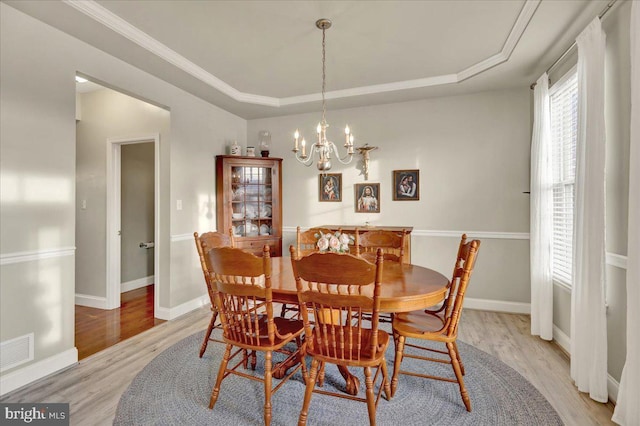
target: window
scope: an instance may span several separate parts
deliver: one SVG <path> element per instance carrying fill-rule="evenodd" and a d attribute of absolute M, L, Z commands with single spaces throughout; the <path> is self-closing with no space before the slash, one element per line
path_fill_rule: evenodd
<path fill-rule="evenodd" d="M 573 223 L 577 128 L 578 97 L 577 86 L 577 71 L 573 69 L 553 86 L 550 91 L 551 138 L 552 150 L 553 186 L 553 230 L 552 243 L 553 247 L 552 264 L 552 273 L 554 282 L 570 287 L 572 283 Z"/>

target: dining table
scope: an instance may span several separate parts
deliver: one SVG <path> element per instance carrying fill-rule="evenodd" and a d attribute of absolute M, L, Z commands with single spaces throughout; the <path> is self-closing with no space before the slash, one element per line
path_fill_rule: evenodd
<path fill-rule="evenodd" d="M 395 262 L 384 262 L 382 266 L 382 277 L 380 291 L 380 311 L 388 313 L 406 312 L 429 308 L 441 303 L 445 298 L 448 290 L 449 280 L 446 276 L 434 270 L 422 266 L 411 264 L 402 264 Z M 296 283 L 293 273 L 290 257 L 272 257 L 272 267 L 271 284 L 273 301 L 290 304 L 298 304 Z M 354 396 L 358 393 L 359 381 L 344 367 L 339 369 L 346 381 L 346 392 Z M 274 365 L 273 377 L 278 378 L 284 377 L 287 370 L 295 364 Z M 369 290 L 373 297 L 373 285 L 362 292 L 366 295 Z"/>

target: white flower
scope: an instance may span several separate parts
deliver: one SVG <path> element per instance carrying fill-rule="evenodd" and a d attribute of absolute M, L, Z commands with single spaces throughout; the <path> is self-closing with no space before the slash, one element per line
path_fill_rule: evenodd
<path fill-rule="evenodd" d="M 338 232 L 331 234 L 330 233 L 324 234 L 320 231 L 320 235 L 316 234 L 316 238 L 318 238 L 316 246 L 320 252 L 324 252 L 328 251 L 338 253 L 349 253 L 349 245 L 353 243 L 354 239 L 351 235 Z"/>
<path fill-rule="evenodd" d="M 317 244 L 317 246 L 320 251 L 324 251 L 328 249 L 329 247 L 329 242 L 324 236 L 320 238 L 319 237 Z"/>
<path fill-rule="evenodd" d="M 338 238 L 334 236 L 331 236 L 329 242 L 329 246 L 333 252 L 339 250 L 340 246 L 340 242 Z"/>

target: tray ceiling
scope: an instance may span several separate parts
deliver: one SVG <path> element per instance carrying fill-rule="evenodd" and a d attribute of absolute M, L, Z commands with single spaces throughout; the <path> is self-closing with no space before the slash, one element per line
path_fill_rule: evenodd
<path fill-rule="evenodd" d="M 587 23 L 606 7 L 607 1 L 571 0 L 449 1 L 123 1 L 5 1 L 10 5 L 229 111 L 246 118 L 254 118 L 317 110 L 320 105 L 321 71 L 321 31 L 314 26 L 318 18 L 330 18 L 334 24 L 326 33 L 327 59 L 327 96 L 329 108 L 343 108 L 529 85 L 568 47 Z"/>

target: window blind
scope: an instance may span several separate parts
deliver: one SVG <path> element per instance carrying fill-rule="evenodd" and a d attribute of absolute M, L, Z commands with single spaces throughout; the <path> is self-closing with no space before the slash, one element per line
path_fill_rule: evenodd
<path fill-rule="evenodd" d="M 573 222 L 576 155 L 578 94 L 577 87 L 577 73 L 574 69 L 554 85 L 550 91 L 551 136 L 552 150 L 553 186 L 553 203 L 552 272 L 554 281 L 570 287 L 572 283 Z"/>

